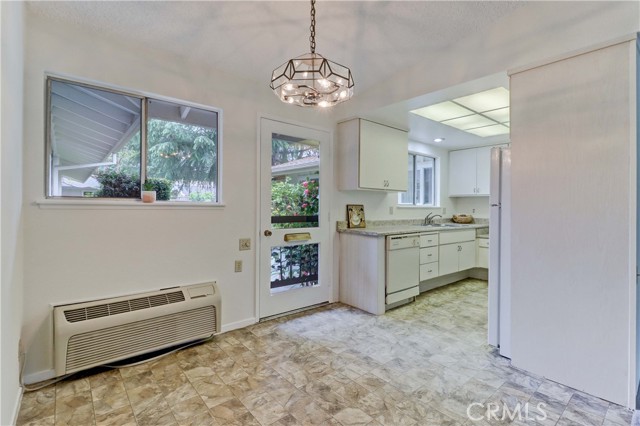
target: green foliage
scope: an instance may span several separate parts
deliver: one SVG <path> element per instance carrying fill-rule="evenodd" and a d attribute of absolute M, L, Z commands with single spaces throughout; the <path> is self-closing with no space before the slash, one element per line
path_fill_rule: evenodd
<path fill-rule="evenodd" d="M 193 192 L 188 195 L 191 202 L 209 202 L 213 201 L 213 193 L 211 192 Z"/>
<path fill-rule="evenodd" d="M 156 199 L 160 201 L 166 201 L 170 200 L 171 196 L 172 183 L 169 179 L 155 178 L 148 178 L 144 185 L 145 190 L 156 191 Z"/>
<path fill-rule="evenodd" d="M 288 177 L 283 181 L 272 182 L 272 201 L 271 212 L 272 216 L 311 216 L 318 215 L 319 207 L 319 185 L 317 179 L 308 179 L 300 183 L 292 183 L 290 178 Z M 289 228 L 313 225 L 308 223 L 294 223 L 287 224 L 278 224 L 278 227 L 285 227 Z"/>
<path fill-rule="evenodd" d="M 147 176 L 153 177 L 148 180 L 165 179 L 170 182 L 175 196 L 182 191 L 190 194 L 193 186 L 202 189 L 209 189 L 214 190 L 217 179 L 217 133 L 214 129 L 156 119 L 150 119 L 147 124 Z M 130 174 L 139 174 L 140 166 L 140 136 L 138 132 L 118 153 L 118 161 L 117 170 Z M 162 200 L 160 191 L 156 188 L 158 200 Z"/>
<path fill-rule="evenodd" d="M 193 182 L 206 187 L 211 187 L 215 184 L 217 176 L 216 160 L 217 156 L 216 131 L 208 128 L 153 119 L 148 122 L 147 132 L 148 148 L 147 171 L 149 176 L 159 177 L 167 179 L 178 184 L 180 188 L 191 192 L 190 187 Z"/>
<path fill-rule="evenodd" d="M 101 188 L 95 194 L 96 197 L 120 198 L 140 198 L 140 181 L 138 175 L 131 175 L 111 169 L 107 170 L 97 172 L 95 176 L 98 181 L 101 184 Z"/>

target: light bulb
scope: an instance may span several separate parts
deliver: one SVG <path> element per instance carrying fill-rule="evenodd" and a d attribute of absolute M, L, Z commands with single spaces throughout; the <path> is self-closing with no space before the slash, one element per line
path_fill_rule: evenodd
<path fill-rule="evenodd" d="M 288 97 L 287 102 L 291 104 L 295 102 L 294 101 L 293 97 Z"/>
<path fill-rule="evenodd" d="M 330 85 L 329 81 L 325 79 L 321 79 L 317 82 L 319 82 L 319 84 L 326 88 L 327 87 Z"/>
<path fill-rule="evenodd" d="M 319 102 L 318 105 L 319 106 L 324 108 L 329 106 L 329 103 L 328 102 L 323 100 L 324 101 Z"/>
<path fill-rule="evenodd" d="M 289 83 L 290 84 L 286 84 L 284 87 L 284 89 L 289 91 L 293 89 L 294 87 L 293 85 Z"/>
<path fill-rule="evenodd" d="M 347 94 L 346 90 L 342 90 L 344 91 L 341 91 L 339 96 L 340 96 L 341 99 L 344 99 L 347 95 Z"/>

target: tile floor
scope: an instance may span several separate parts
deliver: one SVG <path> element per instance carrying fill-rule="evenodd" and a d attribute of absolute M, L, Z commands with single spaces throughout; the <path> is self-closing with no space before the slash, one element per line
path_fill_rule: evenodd
<path fill-rule="evenodd" d="M 375 317 L 340 303 L 270 321 L 217 336 L 210 342 L 189 348 L 156 361 L 69 380 L 24 395 L 18 425 L 24 425 L 264 425 L 414 425 L 427 426 L 507 424 L 576 425 L 630 425 L 631 413 L 623 408 L 541 378 L 513 369 L 485 343 L 487 284 L 483 281 L 470 279 L 420 295 L 416 302 Z M 485 409 L 492 402 L 515 413 L 518 402 L 523 409 L 529 401 L 529 417 L 511 419 L 502 409 L 488 418 Z M 536 407 L 538 403 L 545 403 L 546 419 Z M 467 416 L 467 407 L 476 402 L 471 412 L 474 421 Z"/>

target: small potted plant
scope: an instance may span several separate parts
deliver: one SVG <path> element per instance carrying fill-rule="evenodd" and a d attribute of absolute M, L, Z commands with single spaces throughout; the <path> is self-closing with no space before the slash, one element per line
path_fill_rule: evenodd
<path fill-rule="evenodd" d="M 143 203 L 152 203 L 156 201 L 156 192 L 153 183 L 148 180 L 143 184 L 143 191 L 141 191 L 141 196 Z"/>

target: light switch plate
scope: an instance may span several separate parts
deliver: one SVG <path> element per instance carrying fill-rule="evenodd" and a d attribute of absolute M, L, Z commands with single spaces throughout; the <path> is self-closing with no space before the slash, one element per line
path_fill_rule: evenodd
<path fill-rule="evenodd" d="M 236 260 L 235 263 L 235 272 L 242 272 L 242 260 Z"/>
<path fill-rule="evenodd" d="M 250 250 L 251 248 L 251 239 L 249 238 L 242 238 L 240 239 L 239 240 L 239 250 L 241 251 L 246 250 Z"/>

